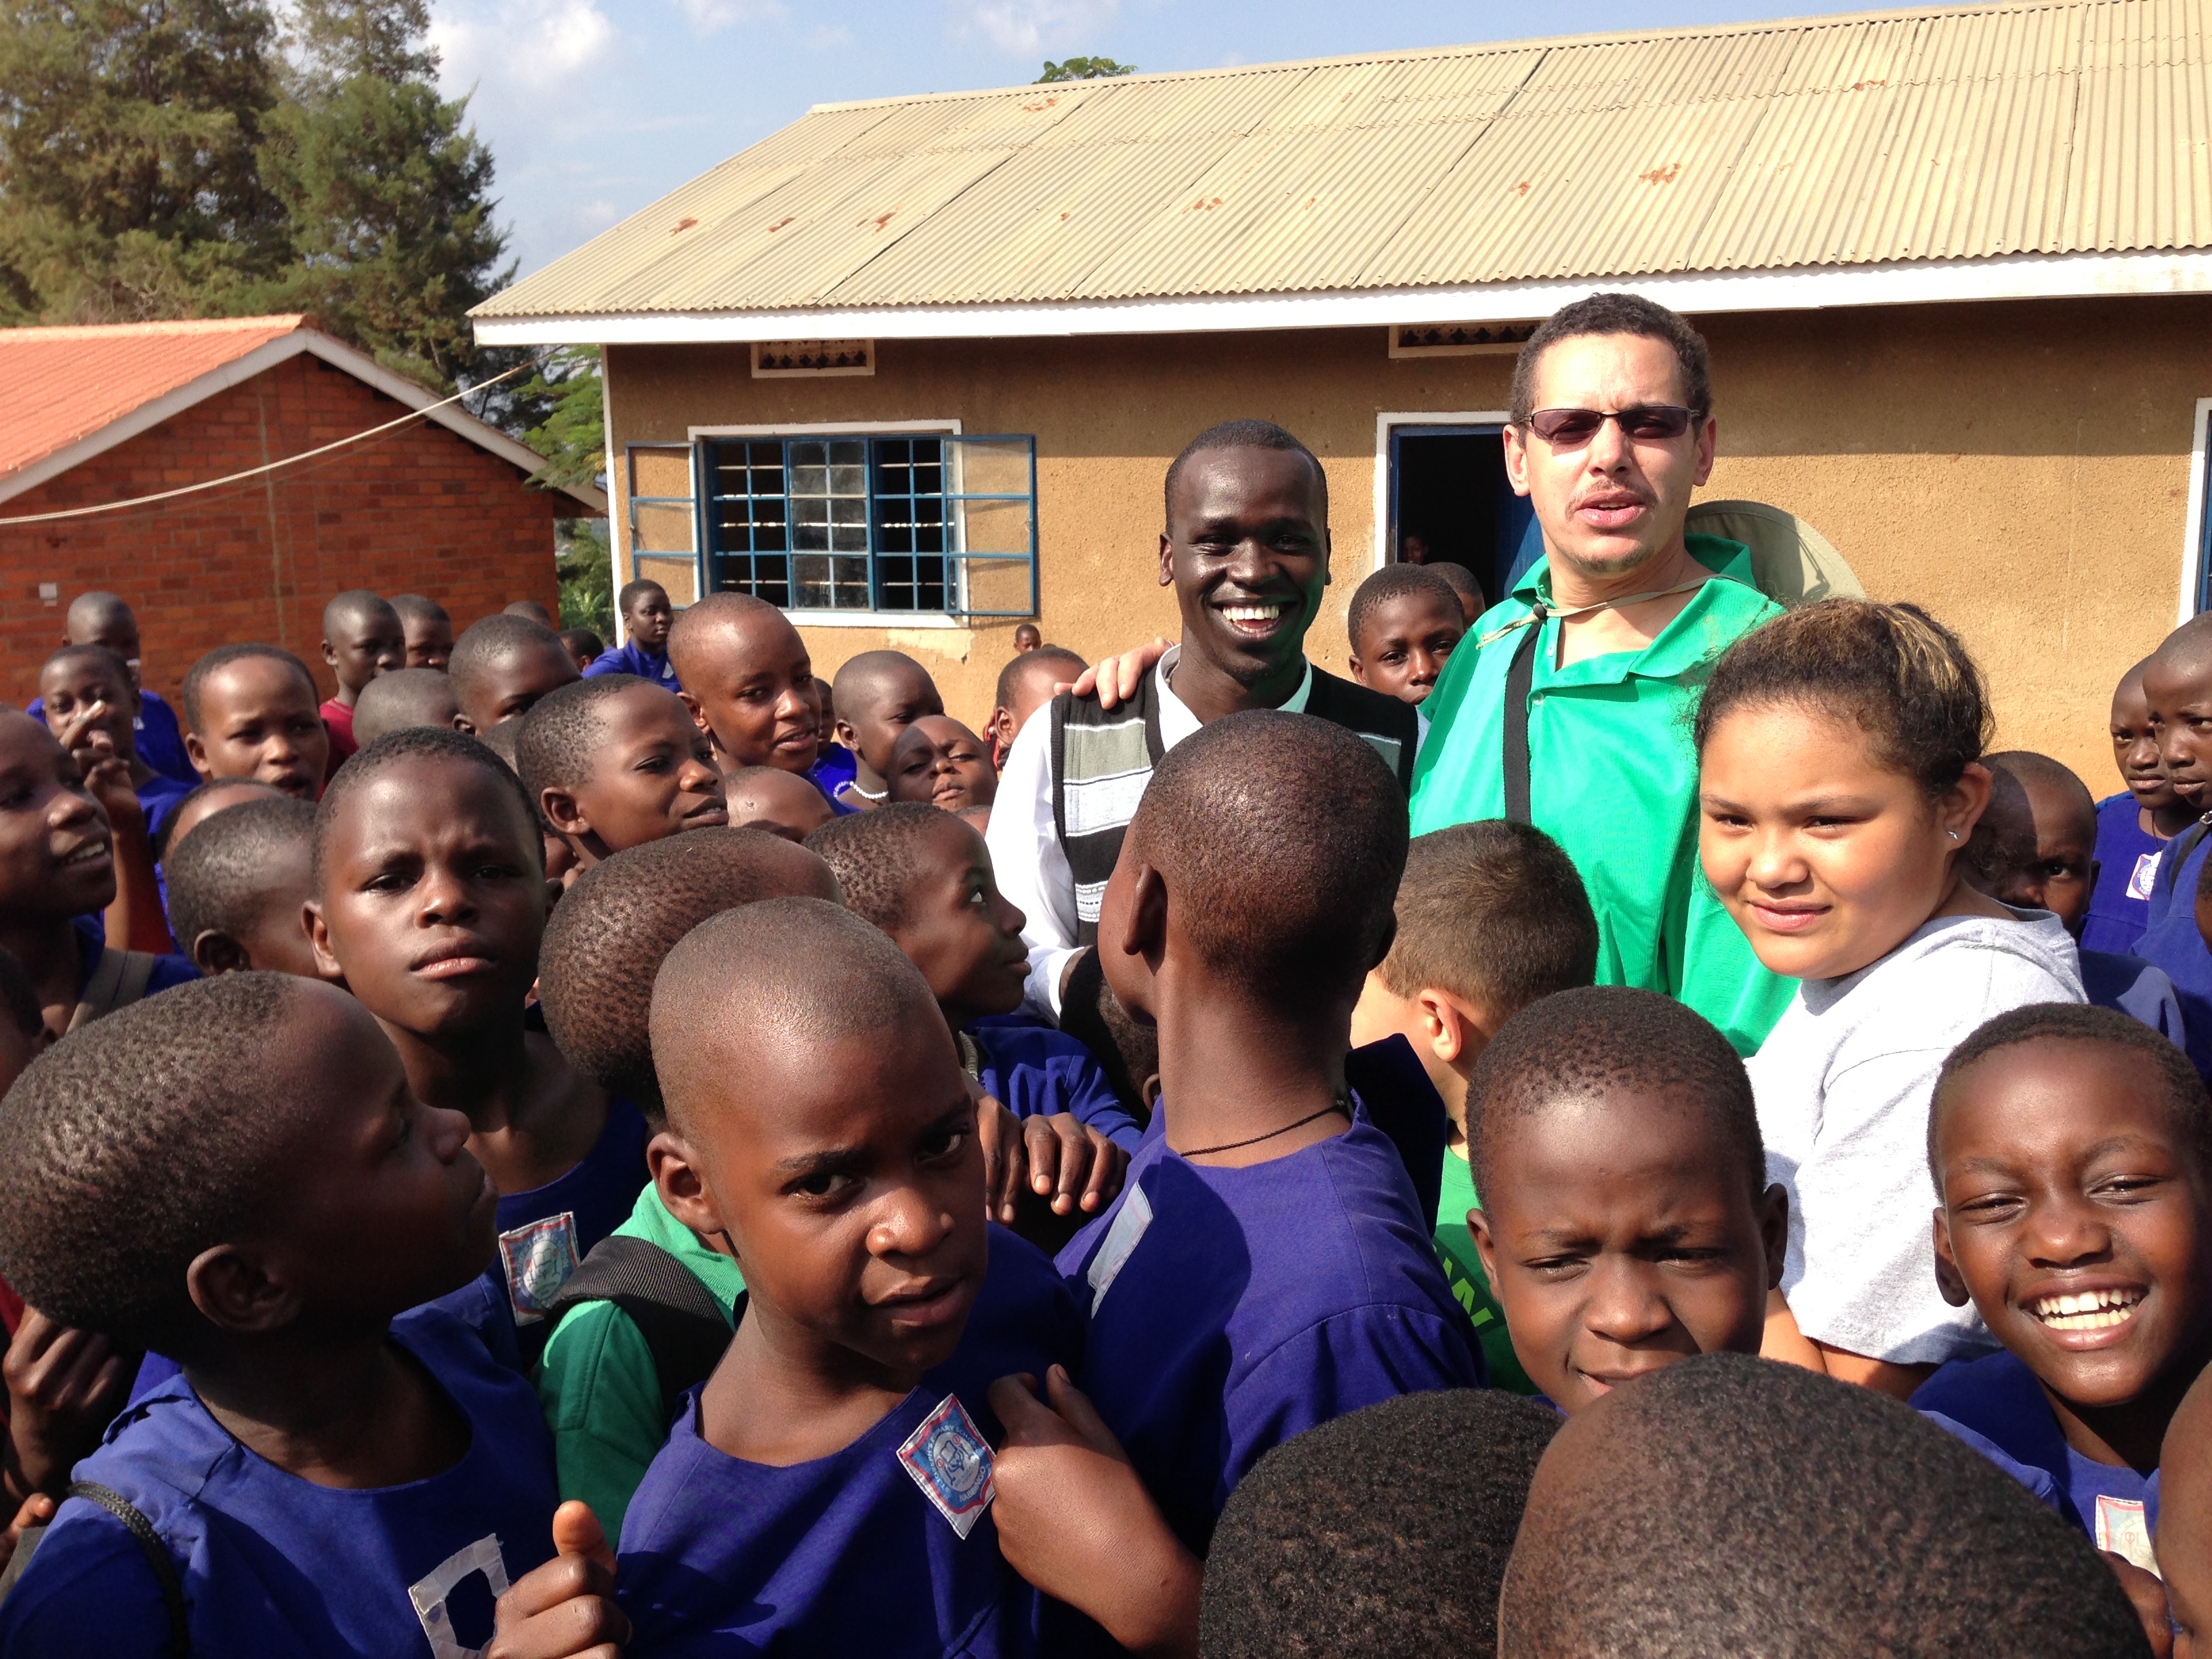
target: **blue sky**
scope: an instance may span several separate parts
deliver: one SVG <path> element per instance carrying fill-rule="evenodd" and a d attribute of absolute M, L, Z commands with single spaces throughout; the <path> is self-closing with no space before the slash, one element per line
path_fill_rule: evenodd
<path fill-rule="evenodd" d="M 823 102 L 1034 81 L 1045 58 L 1108 55 L 1148 70 L 1189 69 L 1443 44 L 1803 15 L 1804 0 L 1597 0 L 1568 11 L 1425 0 L 434 0 L 433 37 L 443 54 L 446 91 L 472 94 L 471 115 L 497 157 L 500 213 L 526 273 Z"/>

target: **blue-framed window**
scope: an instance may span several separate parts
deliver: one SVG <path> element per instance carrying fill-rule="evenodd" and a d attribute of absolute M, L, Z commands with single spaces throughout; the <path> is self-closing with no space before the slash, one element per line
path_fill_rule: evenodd
<path fill-rule="evenodd" d="M 700 508 L 709 589 L 748 592 L 790 611 L 1024 617 L 1036 613 L 1036 465 L 1034 437 L 861 433 L 703 439 L 699 445 Z"/>

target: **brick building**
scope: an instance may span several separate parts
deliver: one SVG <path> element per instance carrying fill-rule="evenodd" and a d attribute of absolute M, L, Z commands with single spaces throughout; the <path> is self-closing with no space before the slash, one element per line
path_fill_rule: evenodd
<path fill-rule="evenodd" d="M 222 320 L 0 331 L 0 697 L 20 706 L 35 694 L 38 668 L 59 640 L 63 609 L 78 592 L 111 588 L 131 600 L 144 633 L 146 684 L 172 698 L 191 661 L 220 643 L 261 639 L 293 649 L 332 688 L 319 653 L 321 606 L 333 592 L 352 587 L 429 595 L 445 605 L 459 627 L 525 597 L 557 609 L 553 520 L 605 513 L 599 491 L 542 491 L 525 483 L 540 459 L 526 448 L 409 382 L 292 315 Z M 140 497 L 239 474 L 402 419 L 411 409 L 428 412 L 379 436 L 235 483 L 125 510 L 27 523 L 22 519 Z"/>

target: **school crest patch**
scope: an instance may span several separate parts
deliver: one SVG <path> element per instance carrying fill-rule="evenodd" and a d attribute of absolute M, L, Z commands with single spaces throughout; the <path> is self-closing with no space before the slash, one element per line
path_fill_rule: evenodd
<path fill-rule="evenodd" d="M 500 1234 L 499 1245 L 501 1263 L 517 1325 L 526 1325 L 543 1320 L 556 1296 L 580 1263 L 574 1212 L 564 1212 Z"/>
<path fill-rule="evenodd" d="M 994 1498 L 993 1452 L 956 1396 L 949 1394 L 900 1448 L 898 1455 L 908 1474 L 964 1540 Z"/>
<path fill-rule="evenodd" d="M 2144 1503 L 2100 1493 L 2096 1496 L 2094 1520 L 2095 1543 L 2099 1550 L 2114 1553 L 2148 1572 L 2159 1573 Z"/>
<path fill-rule="evenodd" d="M 2135 900 L 2148 900 L 2152 896 L 2163 848 L 2160 851 L 2140 854 L 2129 879 L 2126 890 L 2126 897 Z"/>

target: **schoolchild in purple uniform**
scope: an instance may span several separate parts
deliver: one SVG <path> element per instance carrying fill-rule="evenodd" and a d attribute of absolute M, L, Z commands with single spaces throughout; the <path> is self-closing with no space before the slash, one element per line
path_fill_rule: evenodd
<path fill-rule="evenodd" d="M 193 786 L 155 769 L 137 750 L 137 732 L 143 700 L 123 659 L 102 646 L 69 646 L 49 659 L 40 672 L 41 704 L 47 726 L 59 736 L 66 731 L 79 747 L 96 732 L 107 738 L 103 751 L 126 767 L 143 814 L 145 833 L 150 844 L 160 842 L 168 817 Z"/>
<path fill-rule="evenodd" d="M 316 827 L 309 933 L 321 974 L 346 986 L 376 1018 L 402 1055 L 413 1091 L 427 1103 L 465 1113 L 471 1126 L 470 1146 L 499 1193 L 497 1273 L 529 1347 L 544 1338 L 544 1312 L 581 1256 L 627 1216 L 645 1180 L 645 1123 L 636 1107 L 577 1073 L 526 1013 L 549 904 L 538 817 L 514 772 L 476 739 L 453 731 L 418 726 L 385 735 L 342 767 L 324 796 Z"/>
<path fill-rule="evenodd" d="M 592 678 L 549 694 L 526 717 L 516 743 L 517 769 L 544 823 L 572 850 L 577 869 L 587 868 L 616 852 L 680 832 L 726 824 L 722 776 L 709 743 L 676 696 L 627 673 Z"/>
<path fill-rule="evenodd" d="M 495 1195 L 466 1148 L 467 1121 L 416 1099 L 397 1055 L 365 1010 L 332 988 L 289 976 L 243 972 L 197 983 L 119 1012 L 51 1049 L 0 1105 L 0 1261 L 9 1278 L 56 1318 L 180 1357 L 184 1370 L 126 1408 L 76 1476 L 104 1490 L 64 1502 L 0 1615 L 0 1651 L 15 1659 L 54 1655 L 253 1654 L 258 1659 L 349 1652 L 436 1659 L 482 1645 L 492 1632 L 492 1600 L 550 1555 L 554 1500 L 550 1451 L 524 1377 L 494 1358 L 479 1333 L 428 1302 L 468 1283 L 491 1254 Z"/>
<path fill-rule="evenodd" d="M 1230 1492 L 1267 1449 L 1304 1430 L 1384 1398 L 1484 1381 L 1473 1329 L 1443 1279 L 1405 1164 L 1344 1080 L 1351 1018 L 1367 973 L 1386 955 L 1408 835 L 1404 795 L 1371 746 L 1346 730 L 1298 714 L 1233 714 L 1185 739 L 1158 766 L 1128 830 L 1103 902 L 1100 952 L 1107 981 L 1135 1018 L 1158 1027 L 1161 1087 L 1157 1115 L 1119 1200 L 1062 1250 L 1057 1263 L 1089 1316 L 1080 1395 L 1054 1377 L 1042 1402 L 1012 1383 L 998 1390 L 1010 1435 L 1026 1449 L 1097 1426 L 1119 1443 L 1176 1541 L 1171 1551 L 1127 1542 L 1127 1489 L 1076 1478 L 1054 1457 L 1030 1459 L 1024 1488 L 1004 1483 L 1016 1519 L 1002 1521 L 1009 1558 L 1042 1589 L 1086 1613 L 1127 1647 L 1188 1638 L 1198 1562 Z M 1085 1527 L 1076 1507 L 1094 1498 L 1118 1516 L 1109 1528 Z"/>
<path fill-rule="evenodd" d="M 667 647 L 676 613 L 663 585 L 646 578 L 626 582 L 617 596 L 617 605 L 626 629 L 627 641 L 621 647 L 599 651 L 581 670 L 586 678 L 618 673 L 636 676 L 672 693 L 683 690 Z"/>
<path fill-rule="evenodd" d="M 983 1090 L 1024 1122 L 1063 1115 L 1096 1132 L 1093 1143 L 1109 1142 L 1124 1155 L 1073 1158 L 1058 1170 L 1057 1214 L 1095 1213 L 1118 1188 L 1121 1169 L 1142 1140 L 1142 1128 L 1122 1106 L 1097 1060 L 1080 1042 L 1048 1027 L 976 1023 L 1012 1012 L 1021 1004 L 1027 969 L 1022 914 L 998 893 L 983 838 L 959 817 L 922 803 L 896 803 L 836 820 L 816 831 L 805 843 L 830 864 L 850 908 L 888 933 L 922 971 L 957 1036 L 964 1068 Z M 1052 1192 L 1053 1170 L 1040 1163 L 1033 1173 L 1041 1195 Z"/>
<path fill-rule="evenodd" d="M 1960 873 L 1967 882 L 2014 908 L 2050 910 L 2076 939 L 2083 989 L 2090 1003 L 2124 1012 L 2179 1045 L 2184 1042 L 2184 1018 L 2172 981 L 2163 971 L 2135 956 L 2093 949 L 2081 943 L 2101 870 L 2094 852 L 2098 836 L 2097 817 L 2087 788 L 2070 769 L 2051 757 L 2028 751 L 2008 751 L 1984 757 L 1993 778 L 1990 803 L 1976 826 Z"/>
<path fill-rule="evenodd" d="M 823 900 L 763 900 L 702 923 L 672 951 L 655 982 L 651 1039 L 670 1126 L 653 1144 L 655 1180 L 672 1212 L 696 1233 L 727 1237 L 744 1272 L 748 1297 L 730 1347 L 710 1380 L 686 1397 L 672 1436 L 634 1496 L 623 1528 L 615 1584 L 641 1653 L 972 1656 L 976 1659 L 1036 1653 L 1041 1599 L 1004 1561 L 993 1516 L 991 1382 L 1075 1360 L 1081 1322 L 1068 1291 L 1042 1255 L 984 1219 L 985 1173 L 974 1101 L 927 981 L 880 932 Z"/>
<path fill-rule="evenodd" d="M 177 714 L 163 698 L 142 685 L 142 640 L 134 612 L 121 596 L 103 591 L 79 594 L 68 609 L 63 645 L 105 647 L 123 661 L 140 702 L 134 730 L 136 752 L 155 770 L 191 787 L 199 779 L 186 753 Z M 43 718 L 43 698 L 34 698 L 24 711 L 35 720 Z"/>
<path fill-rule="evenodd" d="M 2081 939 L 2085 949 L 2110 952 L 2131 951 L 2148 922 L 2148 902 L 2160 857 L 2169 841 L 2196 820 L 2198 810 L 2176 793 L 2166 772 L 2142 678 L 2148 662 L 2136 664 L 2118 683 L 2112 702 L 2109 726 L 2116 763 L 2125 788 L 2096 804 L 2095 858 L 2099 871 Z"/>
<path fill-rule="evenodd" d="M 118 895 L 118 860 L 107 809 L 88 787 L 78 764 L 40 722 L 0 710 L 0 945 L 13 953 L 32 979 L 48 1025 L 58 1033 L 98 1012 L 84 1000 L 109 951 L 100 921 Z M 156 956 L 142 993 L 149 995 L 197 977 L 191 963 L 177 955 Z"/>
<path fill-rule="evenodd" d="M 1912 1395 L 1915 1407 L 1983 1437 L 2018 1466 L 2048 1475 L 2066 1514 L 2102 1548 L 2153 1571 L 2160 1448 L 2177 1407 L 2212 1354 L 2212 1108 L 2202 1083 L 2174 1046 L 2112 1009 L 2044 1004 L 2005 1012 L 1978 1029 L 1946 1061 L 1931 1104 L 1928 1154 L 1941 1204 L 1934 1216 L 1936 1272 L 1948 1301 L 1974 1305 L 2005 1352 L 1945 1364 Z"/>
<path fill-rule="evenodd" d="M 313 896 L 312 849 L 317 808 L 305 802 L 279 796 L 248 801 L 216 817 L 183 842 L 167 863 L 169 919 L 174 934 L 203 975 L 254 968 L 318 978 L 315 957 L 302 921 L 306 902 Z"/>
<path fill-rule="evenodd" d="M 865 811 L 886 803 L 890 798 L 889 775 L 893 749 L 899 737 L 920 718 L 945 714 L 942 696 L 926 669 L 913 658 L 892 649 L 860 653 L 837 671 L 831 691 L 836 737 L 854 758 L 854 777 L 838 796 L 842 804 Z"/>
<path fill-rule="evenodd" d="M 2161 851 L 2151 887 L 2146 926 L 2132 952 L 2164 970 L 2175 985 L 2187 1030 L 2185 1048 L 2201 1074 L 2212 1075 L 2212 956 L 2197 931 L 2193 913 L 2194 898 L 2212 846 L 2212 825 L 2199 822 L 2183 830 Z M 2199 617 L 2173 631 L 2144 665 L 2142 684 L 2165 772 L 2178 797 L 2198 814 L 2212 807 L 2212 617 Z"/>

